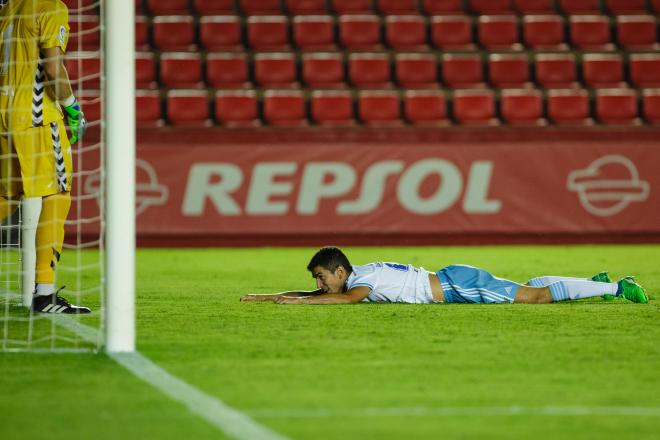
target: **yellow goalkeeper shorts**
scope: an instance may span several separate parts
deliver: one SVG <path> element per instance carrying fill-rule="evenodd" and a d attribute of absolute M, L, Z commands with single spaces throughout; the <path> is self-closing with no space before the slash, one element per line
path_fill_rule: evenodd
<path fill-rule="evenodd" d="M 11 133 L 0 133 L 0 196 L 9 197 L 17 197 L 21 195 L 28 197 L 43 197 L 71 190 L 72 170 L 71 148 L 63 121 L 60 120 L 41 127 L 35 127 Z"/>

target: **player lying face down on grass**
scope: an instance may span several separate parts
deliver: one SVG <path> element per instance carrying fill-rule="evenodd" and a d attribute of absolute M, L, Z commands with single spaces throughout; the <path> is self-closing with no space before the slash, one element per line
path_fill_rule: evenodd
<path fill-rule="evenodd" d="M 338 247 L 322 247 L 312 258 L 307 267 L 316 281 L 317 291 L 293 291 L 271 294 L 249 294 L 241 297 L 241 301 L 271 301 L 280 304 L 349 304 L 361 302 L 380 302 L 425 304 L 442 303 L 525 303 L 538 304 L 597 297 L 608 299 L 619 297 L 638 303 L 648 303 L 648 298 L 643 288 L 630 275 L 612 283 L 606 271 L 589 278 L 578 278 L 554 276 L 543 276 L 532 279 L 523 284 L 496 277 L 482 269 L 466 265 L 451 265 L 433 272 L 407 264 L 376 262 L 360 266 L 351 265 L 346 255 Z"/>

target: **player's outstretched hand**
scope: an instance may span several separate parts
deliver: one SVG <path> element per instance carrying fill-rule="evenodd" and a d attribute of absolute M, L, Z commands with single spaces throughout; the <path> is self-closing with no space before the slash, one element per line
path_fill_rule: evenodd
<path fill-rule="evenodd" d="M 279 296 L 275 301 L 278 304 L 304 304 L 306 298 L 304 297 Z"/>
<path fill-rule="evenodd" d="M 271 295 L 257 294 L 249 294 L 241 296 L 240 301 L 243 302 L 257 302 L 270 301 L 274 301 L 275 297 L 274 299 Z"/>
<path fill-rule="evenodd" d="M 67 122 L 71 130 L 71 137 L 70 142 L 72 145 L 82 138 L 87 128 L 88 124 L 81 109 L 81 107 L 78 101 L 75 99 L 73 104 L 69 106 L 64 106 L 63 109 L 66 116 Z"/>

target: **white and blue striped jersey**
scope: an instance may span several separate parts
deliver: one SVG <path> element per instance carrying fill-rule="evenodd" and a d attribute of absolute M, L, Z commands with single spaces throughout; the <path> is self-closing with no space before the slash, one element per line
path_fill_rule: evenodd
<path fill-rule="evenodd" d="M 433 303 L 433 298 L 429 278 L 429 272 L 422 268 L 417 268 L 411 265 L 386 262 L 377 262 L 359 266 L 352 266 L 353 271 L 347 279 L 347 290 L 359 286 L 367 286 L 372 290 L 363 301 L 368 302 L 422 303 Z"/>

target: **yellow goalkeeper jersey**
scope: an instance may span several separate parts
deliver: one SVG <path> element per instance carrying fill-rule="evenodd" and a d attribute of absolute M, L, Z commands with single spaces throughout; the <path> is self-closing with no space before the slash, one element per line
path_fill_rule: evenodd
<path fill-rule="evenodd" d="M 69 39 L 68 9 L 61 0 L 9 0 L 0 12 L 0 131 L 5 132 L 21 130 L 32 127 L 45 125 L 62 118 L 62 111 L 55 96 L 53 87 L 48 86 L 41 49 L 60 47 L 64 53 Z"/>

